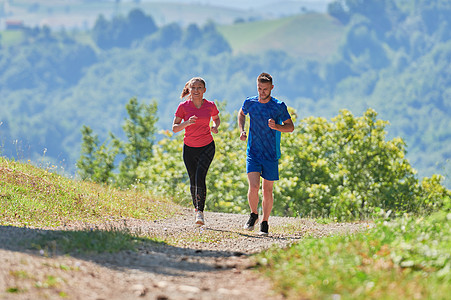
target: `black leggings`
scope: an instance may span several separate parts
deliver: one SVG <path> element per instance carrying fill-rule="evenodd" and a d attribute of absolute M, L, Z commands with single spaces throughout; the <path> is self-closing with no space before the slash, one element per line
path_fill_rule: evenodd
<path fill-rule="evenodd" d="M 205 146 L 201 147 L 190 147 L 184 144 L 183 153 L 183 158 L 188 174 L 190 178 L 190 188 L 193 204 L 195 208 L 199 211 L 203 211 L 204 209 L 207 189 L 206 188 L 206 176 L 210 165 L 214 157 L 215 153 L 215 144 L 213 140 L 211 143 Z"/>

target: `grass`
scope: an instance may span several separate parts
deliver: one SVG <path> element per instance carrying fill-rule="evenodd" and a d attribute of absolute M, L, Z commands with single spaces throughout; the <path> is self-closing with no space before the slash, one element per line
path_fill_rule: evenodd
<path fill-rule="evenodd" d="M 255 22 L 239 23 L 233 25 L 219 26 L 218 29 L 224 36 L 231 46 L 235 53 L 261 53 L 268 50 L 282 50 L 296 57 L 307 57 L 313 59 L 324 59 L 336 52 L 344 33 L 344 27 L 329 16 L 322 14 L 312 14 L 299 15 L 273 20 L 267 20 Z"/>
<path fill-rule="evenodd" d="M 391 222 L 381 222 L 367 232 L 352 235 L 321 238 L 307 238 L 300 243 L 292 246 L 288 249 L 271 249 L 256 256 L 259 271 L 269 277 L 274 283 L 276 291 L 289 299 L 447 299 L 451 293 L 451 252 L 451 213 L 447 210 L 422 218 L 405 217 Z"/>
<path fill-rule="evenodd" d="M 301 242 L 286 249 L 274 248 L 256 255 L 257 270 L 271 279 L 276 292 L 290 299 L 447 299 L 451 291 L 451 231 L 451 215 L 448 204 L 447 209 L 423 218 L 406 216 L 392 221 L 379 221 L 365 232 L 348 235 L 318 238 L 306 236 Z M 46 227 L 59 226 L 73 222 L 84 222 L 86 226 L 84 230 L 70 231 L 42 230 L 38 237 L 26 242 L 39 251 L 41 255 L 115 252 L 125 250 L 133 250 L 144 243 L 164 243 L 179 246 L 194 243 L 216 243 L 225 238 L 230 239 L 237 237 L 239 233 L 220 234 L 216 231 L 199 229 L 188 236 L 149 237 L 139 232 L 132 232 L 127 228 L 126 219 L 132 218 L 150 221 L 168 217 L 177 212 L 177 206 L 168 201 L 132 190 L 123 191 L 87 182 L 72 180 L 31 165 L 0 158 L 0 225 L 23 227 Z M 57 275 L 47 274 L 45 278 L 36 278 L 22 268 L 9 273 L 17 281 L 30 280 L 35 283 L 34 287 L 47 289 L 58 286 L 62 281 Z M 281 226 L 273 229 L 278 233 L 292 233 L 301 230 L 295 226 Z M 28 288 L 11 284 L 5 291 L 9 294 L 24 293 Z M 69 272 L 72 267 L 61 265 L 54 268 Z M 108 226 L 108 224 L 118 224 L 117 220 L 123 220 L 123 226 Z"/>
<path fill-rule="evenodd" d="M 167 218 L 177 211 L 176 206 L 170 201 L 153 197 L 148 194 L 132 190 L 121 190 L 88 182 L 72 180 L 44 169 L 6 159 L 0 157 L 0 225 L 24 226 L 33 227 L 60 226 L 64 224 L 81 220 L 87 223 L 94 224 L 114 220 L 120 220 L 126 218 L 133 218 L 151 221 L 162 218 Z"/>
<path fill-rule="evenodd" d="M 128 219 L 140 219 L 150 221 L 169 217 L 178 212 L 179 207 L 169 201 L 153 197 L 145 193 L 132 190 L 121 190 L 88 182 L 70 179 L 51 172 L 47 169 L 38 168 L 29 164 L 13 161 L 0 157 L 0 225 L 22 227 L 43 228 L 62 226 L 80 222 L 84 224 L 84 229 L 76 231 L 44 231 L 37 239 L 20 241 L 21 243 L 38 250 L 43 254 L 48 256 L 59 253 L 86 253 L 117 252 L 123 250 L 134 250 L 138 245 L 148 242 L 161 242 L 156 238 L 142 238 L 139 232 L 132 232 L 128 230 L 126 224 L 122 226 L 113 225 L 109 226 L 104 224 L 119 223 Z M 96 224 L 102 224 L 102 228 L 98 228 Z"/>
<path fill-rule="evenodd" d="M 0 41 L 2 45 L 3 45 L 11 46 L 19 44 L 24 41 L 24 34 L 23 32 L 18 30 L 12 31 L 6 31 L 6 30 L 0 32 Z"/>

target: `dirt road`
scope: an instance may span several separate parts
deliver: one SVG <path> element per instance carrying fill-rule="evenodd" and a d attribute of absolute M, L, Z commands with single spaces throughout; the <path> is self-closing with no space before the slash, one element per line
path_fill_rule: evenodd
<path fill-rule="evenodd" d="M 205 212 L 206 226 L 198 228 L 193 225 L 194 221 L 191 210 L 185 208 L 173 218 L 152 222 L 140 220 L 125 220 L 98 225 L 97 228 L 116 226 L 126 228 L 141 235 L 159 238 L 167 243 L 146 243 L 139 246 L 137 251 L 124 251 L 117 253 L 88 254 L 60 253 L 57 246 L 40 251 L 32 248 L 32 239 L 61 230 L 76 230 L 85 229 L 90 226 L 86 224 L 72 224 L 59 228 L 34 228 L 0 227 L 0 299 L 165 299 L 282 299 L 281 295 L 276 295 L 272 292 L 271 283 L 251 269 L 256 264 L 251 255 L 275 245 L 285 247 L 292 243 L 299 242 L 307 235 L 319 237 L 333 234 L 354 232 L 369 227 L 367 223 L 342 223 L 318 224 L 310 220 L 294 218 L 270 217 L 270 234 L 266 237 L 258 236 L 257 231 L 251 232 L 241 229 L 248 217 L 243 215 Z"/>

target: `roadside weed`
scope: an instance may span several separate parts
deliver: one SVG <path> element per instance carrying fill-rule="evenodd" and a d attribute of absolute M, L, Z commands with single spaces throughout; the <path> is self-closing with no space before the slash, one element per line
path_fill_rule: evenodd
<path fill-rule="evenodd" d="M 451 293 L 450 285 L 451 281 L 451 255 L 449 249 L 451 249 L 451 214 L 443 211 L 428 217 L 420 218 L 405 217 L 389 222 L 381 221 L 373 228 L 367 231 L 351 235 L 321 238 L 307 238 L 301 242 L 286 249 L 273 248 L 255 256 L 259 264 L 258 270 L 273 279 L 277 292 L 290 299 L 325 299 L 329 298 L 344 299 L 446 299 Z"/>

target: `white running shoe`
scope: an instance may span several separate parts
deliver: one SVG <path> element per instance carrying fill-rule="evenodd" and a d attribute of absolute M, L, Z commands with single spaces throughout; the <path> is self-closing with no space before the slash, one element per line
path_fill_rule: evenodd
<path fill-rule="evenodd" d="M 201 226 L 203 226 L 205 224 L 204 215 L 202 211 L 197 211 L 196 213 L 196 217 L 195 224 L 200 227 Z"/>

